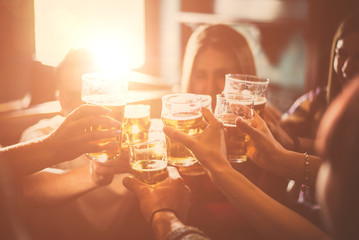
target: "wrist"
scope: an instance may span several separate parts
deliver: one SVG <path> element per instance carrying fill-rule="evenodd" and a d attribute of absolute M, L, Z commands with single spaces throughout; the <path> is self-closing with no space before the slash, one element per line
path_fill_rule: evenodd
<path fill-rule="evenodd" d="M 150 222 L 151 226 L 156 218 L 158 221 L 158 217 L 160 219 L 172 219 L 173 217 L 178 218 L 176 213 L 173 209 L 167 208 L 161 208 L 152 212 L 148 220 Z"/>
<path fill-rule="evenodd" d="M 232 168 L 230 163 L 226 157 L 226 155 L 224 154 L 209 153 L 206 157 L 206 161 L 204 165 L 203 163 L 204 166 L 210 173 L 215 174 L 219 174 L 227 169 Z"/>
<path fill-rule="evenodd" d="M 184 227 L 184 225 L 177 217 L 173 211 L 169 210 L 165 210 L 161 211 L 158 211 L 153 214 L 152 221 L 151 225 L 156 236 L 156 239 L 165 239 L 166 236 L 170 233 L 180 228 Z"/>
<path fill-rule="evenodd" d="M 214 168 L 213 169 L 208 171 L 209 176 L 214 184 L 217 185 L 217 183 L 221 181 L 223 177 L 229 176 L 227 175 L 232 171 L 236 171 L 230 164 L 228 161 L 228 165 L 218 166 L 220 167 Z"/>
<path fill-rule="evenodd" d="M 56 149 L 55 144 L 50 140 L 52 139 L 48 137 L 44 137 L 37 140 L 36 144 L 38 149 L 39 149 L 37 154 L 35 154 L 44 160 L 42 161 L 46 161 L 47 168 L 48 167 L 53 166 L 59 162 L 58 160 L 59 156 L 58 152 Z"/>

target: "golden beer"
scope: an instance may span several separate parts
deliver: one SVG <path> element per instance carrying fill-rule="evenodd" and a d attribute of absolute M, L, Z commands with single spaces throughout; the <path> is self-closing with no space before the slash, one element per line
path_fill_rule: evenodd
<path fill-rule="evenodd" d="M 165 161 L 161 160 L 142 160 L 144 161 L 139 160 L 132 163 L 131 162 L 131 167 L 133 170 L 135 177 L 147 184 L 155 184 L 164 180 L 168 177 L 167 167 L 167 163 Z"/>
<path fill-rule="evenodd" d="M 246 151 L 247 153 L 247 144 L 249 140 L 249 136 L 244 133 L 239 129 L 236 126 L 235 122 L 238 117 L 242 117 L 242 119 L 247 120 L 252 119 L 253 115 L 253 107 L 255 99 L 250 96 L 235 96 L 235 98 L 228 98 L 223 95 L 217 95 L 217 104 L 216 108 L 215 115 L 223 124 L 225 129 L 225 136 L 227 152 L 227 157 L 228 161 L 238 163 L 243 162 L 247 160 Z"/>
<path fill-rule="evenodd" d="M 148 184 L 154 184 L 158 182 L 162 181 L 168 177 L 167 168 L 167 162 L 165 144 L 164 139 L 152 139 L 151 141 L 145 142 L 129 145 L 130 155 L 130 164 L 135 176 L 142 181 Z"/>
<path fill-rule="evenodd" d="M 247 160 L 246 151 L 247 153 L 247 144 L 249 140 L 249 136 L 240 131 L 235 125 L 225 124 L 224 123 L 224 127 L 226 131 L 226 138 L 225 136 L 226 141 L 227 155 L 228 161 L 232 162 L 236 162 L 238 163 L 243 162 Z"/>
<path fill-rule="evenodd" d="M 229 123 L 230 122 L 234 122 L 237 117 L 237 115 L 231 114 L 224 114 L 226 115 L 222 115 L 218 116 L 218 119 L 222 122 L 225 129 L 225 136 L 227 152 L 227 157 L 228 161 L 232 162 L 236 162 L 238 163 L 243 162 L 247 160 L 246 151 L 247 153 L 247 144 L 249 140 L 249 136 L 244 133 L 237 128 L 235 124 Z"/>
<path fill-rule="evenodd" d="M 191 112 L 176 112 L 174 113 L 169 113 L 162 116 L 162 120 L 165 126 L 173 127 L 182 132 L 188 135 L 197 135 L 200 131 L 200 123 L 202 120 L 202 114 L 195 114 Z M 171 165 L 178 166 L 188 166 L 193 165 L 197 161 L 192 152 L 182 144 L 176 141 L 172 140 L 166 136 L 167 155 L 168 161 Z"/>
<path fill-rule="evenodd" d="M 206 174 L 206 170 L 197 160 L 197 162 L 190 166 L 181 167 L 178 167 L 179 172 L 180 170 L 181 175 L 192 176 L 197 176 Z"/>
<path fill-rule="evenodd" d="M 151 124 L 150 117 L 150 105 L 127 105 L 125 109 L 125 114 L 123 124 L 123 130 L 124 142 L 127 144 L 132 144 L 142 142 L 144 142 L 148 140 L 149 129 Z"/>
<path fill-rule="evenodd" d="M 267 99 L 265 97 L 255 96 L 254 104 L 253 108 L 263 119 L 263 114 L 266 102 L 267 102 Z"/>
<path fill-rule="evenodd" d="M 92 104 L 99 105 L 103 106 L 112 110 L 109 116 L 121 122 L 123 121 L 124 117 L 125 103 L 118 99 L 111 97 L 113 96 L 99 95 L 90 95 L 82 97 L 82 101 L 87 104 Z M 101 145 L 114 141 L 118 142 L 117 148 L 110 150 L 106 150 L 102 152 L 94 153 L 89 153 L 85 154 L 91 159 L 101 162 L 105 162 L 111 160 L 116 160 L 120 152 L 122 134 L 119 134 L 116 138 L 105 139 L 97 141 L 98 144 Z M 97 130 L 100 131 L 108 130 L 108 128 L 104 126 L 98 125 L 93 125 L 89 131 Z"/>

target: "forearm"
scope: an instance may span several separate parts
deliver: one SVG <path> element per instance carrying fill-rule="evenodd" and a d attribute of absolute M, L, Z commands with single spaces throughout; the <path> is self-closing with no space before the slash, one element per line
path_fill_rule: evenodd
<path fill-rule="evenodd" d="M 167 235 L 172 232 L 176 230 L 185 226 L 182 222 L 178 220 L 178 219 L 173 212 L 169 211 L 161 211 L 156 213 L 155 213 L 152 220 L 152 228 L 156 237 L 156 239 L 160 240 L 164 240 Z"/>
<path fill-rule="evenodd" d="M 46 171 L 39 172 L 21 179 L 19 186 L 26 203 L 37 206 L 50 206 L 64 204 L 98 187 L 98 185 L 93 182 L 90 172 L 89 166 L 83 166 L 85 167 L 78 168 L 71 171 L 61 173 L 57 173 Z"/>
<path fill-rule="evenodd" d="M 184 225 L 177 217 L 173 212 L 169 211 L 159 211 L 153 216 L 152 227 L 157 239 L 160 240 L 190 240 L 196 239 L 197 240 L 210 240 L 207 235 L 200 230 L 194 227 Z"/>
<path fill-rule="evenodd" d="M 16 178 L 28 175 L 53 165 L 56 163 L 56 157 L 51 150 L 49 141 L 43 138 L 33 141 L 26 142 L 2 148 L 0 148 L 0 160 L 3 164 L 7 166 L 14 178 Z"/>
<path fill-rule="evenodd" d="M 211 179 L 214 183 L 223 193 L 232 204 L 237 207 L 241 214 L 247 218 L 260 233 L 268 239 L 321 239 L 325 234 L 304 218 L 272 199 L 253 184 L 238 172 L 233 169 L 218 169 L 220 170 L 210 172 Z"/>
<path fill-rule="evenodd" d="M 283 149 L 278 155 L 274 156 L 270 164 L 267 165 L 268 170 L 272 172 L 277 175 L 284 177 L 288 179 L 296 180 L 302 183 L 306 182 L 307 185 L 313 186 L 315 185 L 318 171 L 322 161 L 320 157 L 309 155 L 309 165 L 308 167 L 309 171 L 307 176 L 305 173 L 306 169 L 305 162 L 306 164 L 306 159 L 304 154 Z M 308 176 L 308 180 L 306 181 L 303 179 Z"/>

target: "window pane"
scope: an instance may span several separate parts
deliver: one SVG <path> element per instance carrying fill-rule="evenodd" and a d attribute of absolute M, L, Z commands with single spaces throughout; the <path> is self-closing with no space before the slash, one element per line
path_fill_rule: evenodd
<path fill-rule="evenodd" d="M 78 48 L 82 47 L 90 49 L 98 56 L 99 64 L 107 70 L 119 70 L 119 68 L 132 68 L 142 66 L 144 59 L 144 0 L 69 0 L 34 0 L 35 14 L 36 58 L 44 64 L 56 66 L 71 48 Z"/>

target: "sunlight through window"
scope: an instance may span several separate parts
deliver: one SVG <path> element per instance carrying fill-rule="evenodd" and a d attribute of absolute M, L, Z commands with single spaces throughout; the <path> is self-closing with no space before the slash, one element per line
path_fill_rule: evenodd
<path fill-rule="evenodd" d="M 126 70 L 139 67 L 143 64 L 145 52 L 144 35 L 144 0 L 75 0 L 34 0 L 35 16 L 36 58 L 44 64 L 49 65 L 56 66 L 71 48 L 87 48 L 93 51 L 97 58 L 99 64 L 102 69 L 108 71 L 117 71 Z"/>

